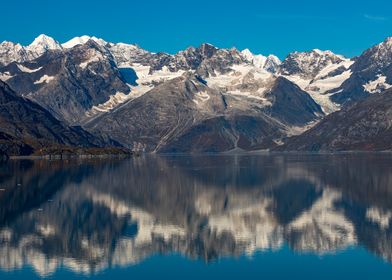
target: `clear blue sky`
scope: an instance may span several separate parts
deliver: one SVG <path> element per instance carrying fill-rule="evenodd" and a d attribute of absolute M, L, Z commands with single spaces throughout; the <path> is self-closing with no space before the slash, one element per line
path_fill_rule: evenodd
<path fill-rule="evenodd" d="M 326 49 L 349 56 L 358 55 L 365 49 L 392 35 L 392 0 L 326 0 L 322 1 L 298 0 L 265 0 L 209 1 L 204 0 L 192 1 L 188 0 L 156 1 L 140 0 L 136 1 L 114 0 L 107 1 L 99 0 L 20 0 L 18 1 L 2 1 L 0 21 L 0 41 L 7 40 L 28 44 L 39 34 L 44 33 L 53 37 L 62 42 L 79 35 L 93 35 L 109 41 L 135 43 L 148 50 L 173 53 L 190 45 L 197 46 L 204 42 L 208 42 L 220 47 L 248 48 L 253 52 L 266 54 L 273 53 L 283 58 L 290 52 L 296 50 L 302 51 L 315 48 Z"/>

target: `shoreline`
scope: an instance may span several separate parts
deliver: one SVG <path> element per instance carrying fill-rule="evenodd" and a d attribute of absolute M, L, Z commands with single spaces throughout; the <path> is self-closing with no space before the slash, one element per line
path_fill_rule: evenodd
<path fill-rule="evenodd" d="M 254 151 L 247 151 L 244 150 L 240 151 L 231 151 L 221 152 L 185 153 L 142 153 L 120 154 L 104 154 L 94 155 L 90 154 L 70 155 L 40 155 L 18 156 L 10 156 L 5 160 L 1 162 L 5 162 L 8 160 L 58 160 L 81 159 L 98 159 L 121 158 L 128 158 L 139 157 L 143 155 L 177 156 L 234 156 L 238 155 L 242 156 L 251 155 L 316 155 L 342 155 L 346 154 L 350 155 L 355 154 L 392 154 L 392 151 L 322 151 L 318 152 L 312 151 L 268 151 L 264 150 Z"/>

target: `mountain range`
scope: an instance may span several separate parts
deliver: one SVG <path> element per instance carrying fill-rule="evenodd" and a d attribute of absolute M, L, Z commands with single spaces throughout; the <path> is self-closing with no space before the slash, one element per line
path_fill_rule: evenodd
<path fill-rule="evenodd" d="M 39 35 L 28 47 L 6 41 L 0 44 L 0 101 L 2 152 L 11 155 L 31 154 L 46 146 L 61 145 L 76 147 L 120 147 L 139 152 L 220 152 L 235 150 L 273 150 L 330 151 L 353 150 L 390 150 L 392 137 L 389 89 L 392 85 L 392 38 L 388 38 L 383 42 L 364 51 L 360 56 L 352 58 L 316 49 L 306 52 L 292 52 L 282 61 L 274 55 L 253 54 L 250 50 L 224 49 L 207 44 L 188 48 L 175 54 L 155 53 L 145 50 L 134 44 L 113 43 L 94 37 L 86 36 L 76 37 L 63 44 L 45 35 Z"/>

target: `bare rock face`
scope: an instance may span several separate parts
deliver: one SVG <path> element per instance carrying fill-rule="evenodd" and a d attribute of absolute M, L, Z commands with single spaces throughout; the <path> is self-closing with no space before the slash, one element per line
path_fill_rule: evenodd
<path fill-rule="evenodd" d="M 66 145 L 64 146 L 98 147 L 104 145 L 103 141 L 85 131 L 79 127 L 68 127 L 53 117 L 47 110 L 25 98 L 18 96 L 4 83 L 0 81 L 0 151 L 8 155 L 29 155 L 39 148 Z"/>
<path fill-rule="evenodd" d="M 307 93 L 303 91 L 296 85 L 285 78 L 279 77 L 275 82 L 274 86 L 271 89 L 266 95 L 267 99 L 269 99 L 272 105 L 266 110 L 274 117 L 284 123 L 301 126 L 316 120 L 323 115 L 321 108 Z"/>
<path fill-rule="evenodd" d="M 392 114 L 392 90 L 388 90 L 380 94 L 375 94 L 347 109 L 332 114 L 326 117 L 317 125 L 308 131 L 299 136 L 288 139 L 284 146 L 278 147 L 278 150 L 321 151 L 337 151 L 360 150 L 377 151 L 392 150 L 392 130 L 391 126 Z"/>

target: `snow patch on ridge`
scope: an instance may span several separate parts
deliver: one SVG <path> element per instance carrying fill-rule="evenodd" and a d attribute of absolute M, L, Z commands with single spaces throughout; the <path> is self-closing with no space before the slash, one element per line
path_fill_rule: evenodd
<path fill-rule="evenodd" d="M 312 97 L 314 101 L 320 105 L 325 114 L 329 114 L 336 111 L 340 109 L 340 106 L 332 101 L 331 101 L 330 97 L 332 94 L 327 92 L 340 87 L 352 74 L 351 70 L 349 70 L 350 67 L 354 62 L 350 60 L 346 59 L 340 63 L 336 64 L 330 64 L 324 68 L 313 78 L 307 79 L 298 75 L 282 75 L 286 78 L 299 86 L 303 90 L 307 92 Z M 342 67 L 348 69 L 340 74 L 334 75 L 330 75 L 330 74 Z"/>
<path fill-rule="evenodd" d="M 42 69 L 42 67 L 40 67 L 36 69 L 31 69 L 22 65 L 18 64 L 17 63 L 17 67 L 23 72 L 28 73 L 33 73 L 38 71 Z"/>
<path fill-rule="evenodd" d="M 110 96 L 109 100 L 104 103 L 94 106 L 90 110 L 86 112 L 86 116 L 91 117 L 99 113 L 107 112 L 114 109 L 127 101 L 135 99 L 141 96 L 149 91 L 154 88 L 155 84 L 161 83 L 168 80 L 181 76 L 185 71 L 172 72 L 165 66 L 160 71 L 155 71 L 150 75 L 150 66 L 146 66 L 139 64 L 134 64 L 130 65 L 125 65 L 119 68 L 132 68 L 135 72 L 137 76 L 136 85 L 128 85 L 130 89 L 130 93 L 126 94 L 118 91 L 115 95 Z M 86 66 L 83 64 L 84 68 Z"/>
<path fill-rule="evenodd" d="M 61 45 L 62 47 L 67 49 L 72 48 L 78 45 L 82 45 L 86 43 L 87 41 L 92 40 L 99 44 L 100 45 L 105 45 L 108 43 L 102 39 L 92 36 L 83 35 L 83 36 L 73 38 L 70 40 L 66 42 Z"/>
<path fill-rule="evenodd" d="M 6 81 L 14 76 L 10 75 L 11 74 L 7 71 L 8 72 L 0 73 L 0 80 L 5 82 Z"/>
<path fill-rule="evenodd" d="M 380 75 L 378 75 L 377 79 L 368 82 L 367 84 L 363 85 L 364 88 L 367 92 L 372 93 L 379 93 L 383 91 L 392 87 L 392 85 L 391 85 L 386 82 L 386 76 Z"/>
<path fill-rule="evenodd" d="M 119 104 L 129 99 L 129 94 L 125 94 L 121 92 L 116 92 L 116 94 L 110 96 L 108 101 L 107 101 L 104 103 L 94 106 L 87 112 L 86 113 L 87 116 L 91 116 L 99 112 L 105 112 L 109 111 L 115 107 Z"/>
<path fill-rule="evenodd" d="M 56 78 L 53 76 L 43 75 L 45 76 L 43 76 L 38 80 L 33 83 L 35 84 L 48 83 L 54 79 Z"/>

